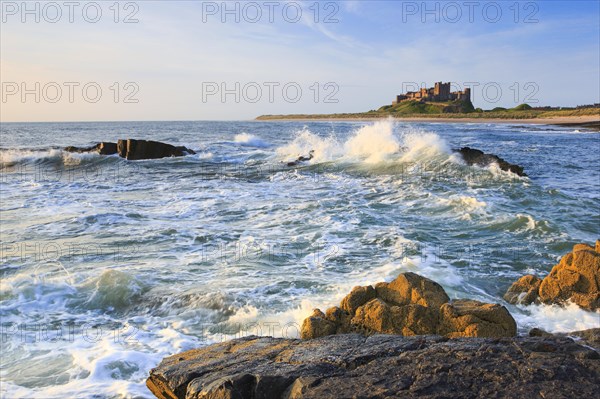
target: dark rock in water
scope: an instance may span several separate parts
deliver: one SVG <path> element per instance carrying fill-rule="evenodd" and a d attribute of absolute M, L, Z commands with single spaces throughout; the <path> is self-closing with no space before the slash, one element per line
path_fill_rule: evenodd
<path fill-rule="evenodd" d="M 168 144 L 154 141 L 130 139 L 124 140 L 119 139 L 117 145 L 117 149 L 120 156 L 129 160 L 157 159 L 167 157 L 176 157 L 195 154 L 195 152 L 183 146 L 175 146 Z"/>
<path fill-rule="evenodd" d="M 126 140 L 118 140 L 118 143 L 106 142 L 102 142 L 90 147 L 81 147 L 67 146 L 64 150 L 70 152 L 84 153 L 89 152 L 96 152 L 102 155 L 107 155 L 118 154 L 122 157 L 131 160 L 154 159 L 159 158 L 190 155 L 196 152 L 183 146 L 174 146 L 169 144 L 153 141 L 128 139 Z"/>
<path fill-rule="evenodd" d="M 458 149 L 454 149 L 454 151 L 460 153 L 467 164 L 472 165 L 486 166 L 496 162 L 502 170 L 512 172 L 520 176 L 527 176 L 521 166 L 509 163 L 503 159 L 493 154 L 487 154 L 479 150 L 466 147 Z"/>
<path fill-rule="evenodd" d="M 527 337 L 492 339 L 471 338 L 449 339 L 436 336 L 407 337 L 384 335 L 363 336 L 354 334 L 328 336 L 312 340 L 277 339 L 269 337 L 247 337 L 192 350 L 168 357 L 152 370 L 147 381 L 148 388 L 160 399 L 275 398 L 316 398 L 320 399 L 339 398 L 488 398 L 492 397 L 519 398 L 564 398 L 597 397 L 600 381 L 600 355 L 595 349 L 581 345 L 567 337 Z"/>
<path fill-rule="evenodd" d="M 600 120 L 595 120 L 597 121 L 580 122 L 560 123 L 556 123 L 554 124 L 563 127 L 569 127 L 578 128 L 591 129 L 589 130 L 600 132 Z"/>
<path fill-rule="evenodd" d="M 287 166 L 296 166 L 301 163 L 304 162 L 311 160 L 314 156 L 314 150 L 311 150 L 308 156 L 299 156 L 295 161 L 289 162 L 288 161 Z"/>
<path fill-rule="evenodd" d="M 98 144 L 98 152 L 102 155 L 110 155 L 115 154 L 118 152 L 117 147 L 117 143 L 107 142 L 102 142 Z"/>
<path fill-rule="evenodd" d="M 83 153 L 90 152 L 96 152 L 102 155 L 111 155 L 117 153 L 117 144 L 110 142 L 102 142 L 90 147 L 79 147 L 69 146 L 63 149 L 66 151 L 71 152 Z"/>
<path fill-rule="evenodd" d="M 81 147 L 69 146 L 64 148 L 64 151 L 78 153 L 92 152 L 96 150 L 96 144 L 95 146 L 89 147 Z"/>

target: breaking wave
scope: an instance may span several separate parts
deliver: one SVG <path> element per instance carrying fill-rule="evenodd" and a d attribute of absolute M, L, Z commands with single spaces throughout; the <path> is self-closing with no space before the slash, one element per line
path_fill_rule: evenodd
<path fill-rule="evenodd" d="M 409 162 L 422 161 L 428 159 L 447 159 L 452 155 L 446 142 L 435 133 L 410 129 L 401 131 L 398 124 L 389 119 L 376 122 L 356 129 L 347 140 L 341 141 L 334 135 L 323 137 L 313 133 L 306 127 L 300 131 L 292 142 L 278 148 L 276 152 L 283 160 L 292 160 L 299 156 L 306 156 L 310 151 L 314 151 L 314 156 L 310 163 L 335 162 L 358 162 L 366 164 L 379 164 L 387 162 Z"/>
<path fill-rule="evenodd" d="M 234 138 L 234 142 L 241 145 L 254 147 L 261 148 L 266 148 L 271 146 L 271 144 L 264 140 L 254 135 L 247 133 L 237 134 Z"/>

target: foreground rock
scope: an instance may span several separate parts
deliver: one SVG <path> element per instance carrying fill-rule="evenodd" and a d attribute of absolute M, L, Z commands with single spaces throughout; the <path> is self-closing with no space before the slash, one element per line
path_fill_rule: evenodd
<path fill-rule="evenodd" d="M 509 171 L 518 175 L 519 176 L 527 176 L 522 166 L 512 164 L 497 156 L 492 154 L 487 154 L 477 149 L 473 149 L 469 147 L 464 147 L 459 149 L 455 149 L 454 151 L 460 153 L 467 164 L 470 165 L 487 166 L 494 163 L 498 164 L 501 170 Z"/>
<path fill-rule="evenodd" d="M 570 301 L 585 309 L 594 311 L 600 308 L 600 240 L 596 240 L 595 247 L 584 244 L 578 244 L 574 246 L 573 251 L 563 256 L 560 261 L 543 280 L 531 275 L 523 276 L 510 287 L 504 297 L 509 303 L 527 305 L 533 303 L 556 304 L 563 304 Z"/>
<path fill-rule="evenodd" d="M 126 140 L 118 140 L 117 146 L 118 152 L 120 156 L 129 160 L 157 159 L 167 157 L 178 157 L 191 154 L 195 154 L 195 152 L 183 146 L 174 146 L 169 144 L 153 141 L 128 139 Z"/>
<path fill-rule="evenodd" d="M 68 152 L 86 153 L 95 152 L 104 155 L 109 155 L 118 154 L 122 157 L 131 160 L 155 159 L 169 157 L 176 157 L 195 154 L 194 151 L 183 146 L 175 146 L 168 144 L 154 141 L 128 139 L 124 140 L 118 140 L 118 143 L 106 142 L 102 142 L 90 147 L 81 147 L 67 146 L 64 150 Z"/>
<path fill-rule="evenodd" d="M 355 287 L 342 301 L 339 307 L 332 307 L 324 313 L 318 309 L 302 323 L 301 338 L 310 339 L 335 334 L 354 332 L 369 335 L 379 333 L 409 336 L 418 335 L 437 334 L 452 338 L 463 337 L 508 337 L 515 336 L 517 331 L 516 323 L 506 308 L 497 304 L 489 304 L 471 300 L 459 300 L 451 301 L 442 287 L 433 281 L 413 273 L 403 273 L 390 283 L 379 283 L 374 286 Z"/>
<path fill-rule="evenodd" d="M 516 398 L 565 398 L 596 397 L 600 383 L 600 355 L 595 349 L 580 345 L 566 337 L 532 337 L 489 339 L 462 339 L 450 340 L 438 336 L 408 337 L 385 335 L 362 336 L 354 334 L 328 336 L 313 340 L 301 340 L 248 337 L 189 351 L 166 358 L 151 372 L 147 382 L 148 388 L 160 399 L 283 398 L 291 399 L 364 398 L 452 398 L 456 397 L 475 398 L 505 397 Z"/>

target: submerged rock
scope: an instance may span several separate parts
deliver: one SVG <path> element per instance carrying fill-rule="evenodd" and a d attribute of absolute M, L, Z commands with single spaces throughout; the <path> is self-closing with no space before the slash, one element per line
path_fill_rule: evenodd
<path fill-rule="evenodd" d="M 453 151 L 460 153 L 467 164 L 472 165 L 487 166 L 494 163 L 498 164 L 501 170 L 513 172 L 519 176 L 527 176 L 522 166 L 512 164 L 497 156 L 492 154 L 487 154 L 477 149 L 473 149 L 469 147 L 462 147 Z"/>
<path fill-rule="evenodd" d="M 595 311 L 600 308 L 600 240 L 596 240 L 595 247 L 584 244 L 578 244 L 574 246 L 573 251 L 563 256 L 560 261 L 543 280 L 531 275 L 523 276 L 510 287 L 504 297 L 509 303 L 518 304 L 542 303 L 547 304 L 563 304 L 569 301 L 578 305 L 583 309 Z"/>
<path fill-rule="evenodd" d="M 168 144 L 155 141 L 129 139 L 125 140 L 119 139 L 117 145 L 118 152 L 120 156 L 129 160 L 157 159 L 167 157 L 176 157 L 195 154 L 195 152 L 183 146 L 175 146 Z"/>
<path fill-rule="evenodd" d="M 166 358 L 151 371 L 146 386 L 160 399 L 275 398 L 295 399 L 358 398 L 444 398 L 459 397 L 478 398 L 499 397 L 522 398 L 559 398 L 596 397 L 600 383 L 600 355 L 595 349 L 580 345 L 566 337 L 528 337 L 493 339 L 448 339 L 438 336 L 407 337 L 384 335 L 363 336 L 354 334 L 328 336 L 313 340 L 277 339 L 269 337 L 247 337 L 188 351 Z"/>
<path fill-rule="evenodd" d="M 312 339 L 327 335 L 354 332 L 370 335 L 378 333 L 411 336 L 418 335 L 437 334 L 449 337 L 508 337 L 516 335 L 516 323 L 506 308 L 497 304 L 490 304 L 469 300 L 456 300 L 452 302 L 442 287 L 433 281 L 413 273 L 402 273 L 391 283 L 379 283 L 375 286 L 355 287 L 342 301 L 339 307 L 329 308 L 325 314 L 318 309 L 308 318 L 304 320 L 301 331 L 301 338 Z"/>

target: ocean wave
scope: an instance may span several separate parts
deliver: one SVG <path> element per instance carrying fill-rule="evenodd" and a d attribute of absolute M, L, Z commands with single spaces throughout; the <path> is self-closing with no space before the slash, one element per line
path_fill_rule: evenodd
<path fill-rule="evenodd" d="M 50 148 L 46 149 L 0 149 L 0 165 L 6 172 L 10 172 L 10 168 L 22 165 L 50 165 L 70 167 L 82 165 L 87 165 L 101 161 L 119 159 L 117 155 L 111 156 L 101 155 L 95 152 L 81 153 L 68 152 L 57 148 Z"/>
<path fill-rule="evenodd" d="M 254 135 L 243 132 L 245 133 L 237 134 L 234 138 L 234 142 L 241 145 L 254 147 L 261 148 L 266 148 L 271 146 L 271 144 L 264 140 Z"/>
<path fill-rule="evenodd" d="M 203 345 L 202 340 L 187 335 L 167 324 L 151 331 L 128 324 L 111 328 L 98 319 L 95 323 L 80 324 L 76 322 L 72 327 L 62 326 L 62 333 L 67 335 L 57 342 L 42 340 L 11 348 L 21 359 L 31 359 L 27 362 L 16 361 L 6 364 L 5 372 L 12 376 L 10 381 L 3 382 L 2 397 L 36 397 L 53 398 L 78 397 L 98 397 L 98 392 L 102 393 L 101 397 L 119 398 L 148 397 L 148 392 L 145 383 L 149 370 L 157 365 L 164 356 Z M 52 336 L 57 335 L 57 330 L 46 332 Z"/>
<path fill-rule="evenodd" d="M 53 162 L 55 163 L 62 162 L 63 152 L 61 149 L 43 149 L 39 150 L 27 149 L 0 149 L 0 164 L 3 167 L 11 167 L 20 164 L 44 162 Z"/>
<path fill-rule="evenodd" d="M 84 308 L 89 309 L 124 311 L 141 300 L 143 292 L 147 289 L 143 283 L 133 275 L 129 273 L 117 270 L 105 270 L 97 277 L 79 287 L 79 298 L 74 302 Z"/>
<path fill-rule="evenodd" d="M 181 292 L 174 292 L 160 288 L 153 289 L 144 294 L 144 298 L 136 308 L 136 312 L 150 313 L 156 316 L 165 316 L 190 311 L 201 313 L 204 315 L 204 320 L 210 320 L 214 322 L 223 321 L 235 314 L 236 310 L 235 301 L 233 297 L 218 291 L 212 292 L 207 292 L 201 289 L 192 289 Z"/>
<path fill-rule="evenodd" d="M 532 215 L 518 213 L 514 215 L 507 215 L 497 220 L 492 221 L 487 227 L 491 230 L 501 232 L 501 231 L 515 233 L 524 233 L 540 235 L 544 235 L 556 231 L 546 220 L 536 220 Z"/>
<path fill-rule="evenodd" d="M 313 157 L 310 161 L 311 164 L 329 162 L 359 163 L 376 167 L 383 163 L 404 163 L 427 160 L 441 160 L 446 160 L 451 155 L 446 142 L 435 133 L 405 128 L 399 131 L 400 125 L 388 119 L 364 126 L 355 130 L 346 141 L 341 141 L 334 135 L 323 137 L 313 133 L 306 127 L 297 133 L 296 137 L 289 143 L 276 149 L 276 153 L 284 161 L 294 160 L 299 156 L 304 156 L 313 151 Z"/>
<path fill-rule="evenodd" d="M 535 327 L 540 328 L 548 332 L 555 333 L 583 330 L 593 328 L 600 328 L 600 311 L 593 312 L 585 310 L 573 303 L 570 303 L 565 306 L 553 305 L 535 305 L 521 306 L 515 307 L 521 311 L 515 312 L 511 312 L 517 321 L 520 328 L 524 330 L 528 330 Z"/>
<path fill-rule="evenodd" d="M 454 194 L 444 198 L 437 198 L 436 201 L 442 207 L 440 211 L 449 213 L 453 216 L 460 218 L 462 220 L 472 220 L 473 216 L 487 216 L 486 208 L 489 206 L 485 201 L 481 201 L 474 197 L 467 195 Z"/>

